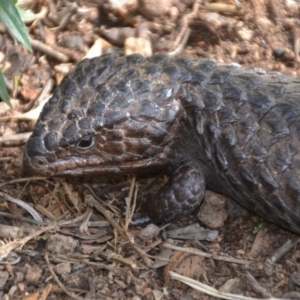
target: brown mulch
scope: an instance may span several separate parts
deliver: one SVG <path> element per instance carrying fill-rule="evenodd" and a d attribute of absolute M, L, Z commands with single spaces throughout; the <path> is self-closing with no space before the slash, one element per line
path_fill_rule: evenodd
<path fill-rule="evenodd" d="M 299 52 L 300 48 L 299 3 L 291 0 L 208 1 L 176 0 L 110 0 L 68 1 L 41 0 L 26 2 L 24 8 L 38 14 L 38 18 L 27 25 L 34 51 L 30 53 L 17 43 L 0 23 L 0 62 L 12 98 L 13 112 L 0 102 L 0 299 L 214 299 L 218 298 L 204 291 L 200 292 L 172 278 L 172 271 L 196 280 L 217 292 L 257 298 L 271 298 L 300 299 L 300 254 L 299 237 L 244 210 L 229 199 L 207 192 L 200 212 L 164 227 L 149 226 L 139 227 L 129 226 L 131 217 L 128 208 L 126 216 L 120 217 L 116 201 L 125 203 L 125 199 L 141 201 L 148 195 L 154 183 L 161 183 L 166 179 L 158 178 L 42 178 L 29 177 L 22 168 L 22 153 L 28 132 L 32 131 L 42 100 L 49 96 L 66 73 L 89 52 L 97 55 L 111 51 L 130 53 L 135 46 L 143 53 L 169 53 L 202 58 L 214 58 L 220 62 L 236 62 L 246 67 L 253 66 L 282 72 L 293 77 L 300 76 Z M 35 218 L 17 204 L 12 199 L 20 199 L 34 208 L 38 213 Z"/>

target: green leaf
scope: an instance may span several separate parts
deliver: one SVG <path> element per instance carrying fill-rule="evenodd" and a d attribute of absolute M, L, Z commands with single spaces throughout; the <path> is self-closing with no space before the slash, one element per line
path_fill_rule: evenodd
<path fill-rule="evenodd" d="M 12 107 L 12 106 L 10 102 L 10 100 L 6 87 L 3 74 L 2 73 L 1 68 L 0 71 L 0 97 L 11 109 Z"/>
<path fill-rule="evenodd" d="M 29 10 L 24 10 L 21 8 L 19 8 L 18 6 L 16 7 L 18 12 L 20 16 L 22 21 L 26 24 L 29 22 L 31 22 L 37 19 L 37 14 L 36 14 Z"/>
<path fill-rule="evenodd" d="M 0 0 L 0 21 L 4 23 L 4 24 L 21 43 L 25 45 L 25 46 L 28 50 L 32 51 L 31 45 L 30 43 L 28 34 L 25 26 L 21 19 L 19 14 L 15 6 L 11 0 Z"/>
<path fill-rule="evenodd" d="M 252 231 L 253 234 L 255 235 L 263 228 L 264 224 L 263 223 L 259 223 L 257 226 L 256 225 Z"/>

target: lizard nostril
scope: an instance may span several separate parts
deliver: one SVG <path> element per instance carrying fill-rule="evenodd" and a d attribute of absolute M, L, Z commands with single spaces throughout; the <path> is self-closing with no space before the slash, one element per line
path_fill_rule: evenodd
<path fill-rule="evenodd" d="M 38 168 L 40 169 L 45 167 L 49 164 L 48 160 L 44 157 L 40 156 L 38 156 L 30 158 L 27 162 L 28 167 Z"/>
<path fill-rule="evenodd" d="M 40 159 L 38 159 L 36 163 L 38 164 L 36 165 L 43 166 L 45 163 L 45 161 Z"/>

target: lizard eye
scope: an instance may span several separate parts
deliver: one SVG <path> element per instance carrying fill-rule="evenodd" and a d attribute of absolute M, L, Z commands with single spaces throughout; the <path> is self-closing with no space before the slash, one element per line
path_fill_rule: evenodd
<path fill-rule="evenodd" d="M 83 138 L 78 142 L 78 147 L 82 148 L 83 149 L 87 149 L 91 148 L 94 144 L 94 138 L 92 136 L 88 136 Z"/>

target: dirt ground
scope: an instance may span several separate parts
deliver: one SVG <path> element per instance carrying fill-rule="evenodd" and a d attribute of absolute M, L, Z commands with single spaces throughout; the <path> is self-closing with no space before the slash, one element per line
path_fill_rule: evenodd
<path fill-rule="evenodd" d="M 205 202 L 200 211 L 175 223 L 159 228 L 153 225 L 140 227 L 129 226 L 130 216 L 120 217 L 114 202 L 125 202 L 125 198 L 141 201 L 152 191 L 152 184 L 164 182 L 164 176 L 152 178 L 48 178 L 30 177 L 22 167 L 22 150 L 38 115 L 44 99 L 50 95 L 66 73 L 86 55 L 97 55 L 111 51 L 128 53 L 138 51 L 143 54 L 166 53 L 197 58 L 214 58 L 220 62 L 236 62 L 246 67 L 253 66 L 282 72 L 293 77 L 300 76 L 299 52 L 300 48 L 300 2 L 291 0 L 225 0 L 212 3 L 208 1 L 176 0 L 87 0 L 70 1 L 40 0 L 23 2 L 23 8 L 37 13 L 39 17 L 27 24 L 34 51 L 29 53 L 13 39 L 4 26 L 0 23 L 0 61 L 12 99 L 13 111 L 0 102 L 0 299 L 204 299 L 254 299 L 259 298 L 300 299 L 300 254 L 299 237 L 246 211 L 230 200 L 210 192 L 206 193 Z M 202 284 L 199 291 L 172 277 L 174 273 L 194 279 Z M 28 212 L 29 207 L 35 208 L 33 213 Z M 21 208 L 24 203 L 30 206 Z"/>

